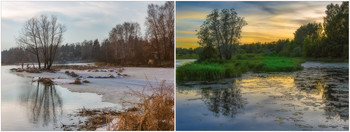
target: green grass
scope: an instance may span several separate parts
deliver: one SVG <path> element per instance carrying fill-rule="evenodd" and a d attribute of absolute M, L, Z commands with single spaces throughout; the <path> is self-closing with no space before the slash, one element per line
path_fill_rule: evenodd
<path fill-rule="evenodd" d="M 303 59 L 299 58 L 282 57 L 278 56 L 272 56 L 260 54 L 242 54 L 234 56 L 231 60 L 223 60 L 217 59 L 201 61 L 197 61 L 193 63 L 187 64 L 177 68 L 176 73 L 176 78 L 180 81 L 209 81 L 222 79 L 224 78 L 237 77 L 246 72 L 289 72 L 303 69 L 301 65 L 304 61 Z"/>
<path fill-rule="evenodd" d="M 263 60 L 262 59 L 264 65 L 261 71 L 264 72 L 289 72 L 298 70 L 302 70 L 303 66 L 302 68 L 301 63 L 304 61 L 301 59 L 296 58 L 280 57 L 274 57 L 266 56 L 268 57 L 264 57 Z"/>
<path fill-rule="evenodd" d="M 180 54 L 176 54 L 176 59 L 197 59 L 200 57 L 196 54 L 188 54 L 184 55 Z"/>
<path fill-rule="evenodd" d="M 224 78 L 225 72 L 225 67 L 222 65 L 214 63 L 210 64 L 200 64 L 193 63 L 189 64 L 186 64 L 177 69 L 177 78 L 181 78 L 183 80 L 216 80 Z"/>

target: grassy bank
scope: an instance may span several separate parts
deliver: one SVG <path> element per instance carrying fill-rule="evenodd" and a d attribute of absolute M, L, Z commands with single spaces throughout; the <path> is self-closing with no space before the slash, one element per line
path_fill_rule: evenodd
<path fill-rule="evenodd" d="M 180 54 L 176 54 L 176 59 L 199 59 L 199 56 L 196 54 L 184 54 L 186 55 Z"/>
<path fill-rule="evenodd" d="M 177 68 L 176 73 L 176 78 L 180 81 L 208 81 L 215 80 L 232 77 L 236 77 L 246 72 L 288 72 L 292 71 L 301 70 L 302 68 L 301 63 L 305 61 L 300 58 L 292 58 L 288 57 L 272 56 L 260 54 L 243 54 L 234 56 L 231 60 L 221 60 L 217 59 L 213 60 L 197 61 L 193 63 L 187 64 Z"/>

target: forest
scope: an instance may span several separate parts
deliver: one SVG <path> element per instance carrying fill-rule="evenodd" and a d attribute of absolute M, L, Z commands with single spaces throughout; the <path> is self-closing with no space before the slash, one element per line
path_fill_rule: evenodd
<path fill-rule="evenodd" d="M 340 5 L 336 4 L 331 4 L 327 5 L 326 15 L 323 23 L 317 23 L 313 22 L 302 25 L 294 32 L 294 39 L 281 39 L 276 41 L 270 42 L 261 43 L 259 42 L 242 44 L 238 42 L 230 44 L 233 46 L 237 46 L 229 51 L 235 54 L 233 55 L 248 53 L 267 53 L 281 56 L 292 57 L 301 57 L 309 59 L 330 61 L 333 60 L 340 61 L 344 61 L 348 62 L 349 36 L 349 24 L 349 11 L 348 2 L 344 2 Z M 207 59 L 204 54 L 208 55 L 208 52 L 205 51 L 205 48 L 209 47 L 213 47 L 213 52 L 211 52 L 216 54 L 211 56 L 214 58 L 220 57 L 219 53 L 223 46 L 217 44 L 209 45 L 208 44 L 204 45 L 200 43 L 202 46 L 192 49 L 176 48 L 177 56 L 178 59 Z M 200 41 L 206 40 L 200 38 L 201 33 L 199 32 Z M 201 34 L 207 34 L 206 32 Z M 202 55 L 202 58 L 199 57 Z M 204 30 L 200 30 L 203 32 Z"/>
<path fill-rule="evenodd" d="M 173 67 L 174 65 L 173 61 L 174 57 L 174 2 L 166 2 L 165 4 L 161 5 L 152 4 L 148 5 L 147 17 L 145 18 L 146 30 L 146 34 L 141 34 L 141 28 L 139 23 L 131 22 L 126 22 L 118 24 L 110 30 L 109 35 L 106 39 L 101 40 L 95 39 L 89 40 L 85 40 L 81 42 L 61 44 L 63 42 L 57 42 L 55 53 L 51 56 L 52 60 L 51 64 L 54 62 L 60 63 L 81 62 L 98 62 L 108 64 L 127 66 L 157 66 Z M 36 49 L 34 44 L 30 45 L 26 38 L 27 36 L 21 36 L 16 39 L 19 46 L 2 51 L 2 64 L 37 63 L 46 62 L 47 52 L 41 52 L 41 49 L 49 48 L 52 46 L 44 46 L 38 45 Z M 41 22 L 42 18 L 49 18 L 43 15 L 38 18 L 33 18 L 27 21 L 26 25 L 23 27 L 26 29 L 31 26 L 34 19 Z M 37 36 L 34 38 L 38 38 L 41 36 Z M 21 42 L 21 37 L 23 38 Z"/>

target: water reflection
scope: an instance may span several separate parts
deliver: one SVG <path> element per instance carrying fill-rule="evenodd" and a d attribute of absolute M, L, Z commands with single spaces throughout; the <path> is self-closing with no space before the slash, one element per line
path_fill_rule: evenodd
<path fill-rule="evenodd" d="M 312 68 L 308 67 L 303 70 L 290 73 L 248 73 L 239 78 L 217 82 L 183 82 L 177 85 L 177 130 L 348 130 L 349 109 L 348 102 L 349 97 L 348 91 L 349 87 L 348 83 L 348 67 L 336 68 L 338 67 L 327 68 L 322 67 Z"/>
<path fill-rule="evenodd" d="M 57 121 L 57 117 L 61 116 L 63 113 L 62 104 L 62 100 L 61 95 L 57 92 L 55 87 L 54 85 L 50 86 L 47 86 L 42 84 L 38 82 L 35 82 L 36 88 L 28 88 L 23 91 L 20 97 L 19 97 L 22 104 L 26 106 L 28 118 L 33 124 L 38 125 L 46 126 L 52 123 L 56 126 Z"/>
<path fill-rule="evenodd" d="M 295 83 L 298 89 L 310 93 L 319 95 L 323 99 L 323 103 L 327 106 L 323 107 L 326 116 L 327 115 L 329 119 L 338 115 L 342 120 L 349 120 L 349 111 L 348 88 L 349 90 L 348 81 L 348 75 L 349 75 L 348 71 L 340 68 L 308 68 L 307 71 L 300 72 L 296 75 L 295 79 Z"/>
<path fill-rule="evenodd" d="M 228 88 L 210 88 L 212 87 L 202 88 L 201 91 L 202 101 L 206 104 L 208 108 L 211 112 L 215 113 L 215 116 L 219 118 L 220 114 L 234 118 L 237 113 L 241 112 L 240 110 L 244 107 L 245 101 L 242 97 L 240 89 L 237 88 L 232 86 Z"/>

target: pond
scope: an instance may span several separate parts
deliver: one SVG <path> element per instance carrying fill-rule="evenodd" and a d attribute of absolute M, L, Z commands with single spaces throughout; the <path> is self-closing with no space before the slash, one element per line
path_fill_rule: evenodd
<path fill-rule="evenodd" d="M 349 100 L 348 93 L 349 88 L 348 81 L 349 74 L 348 69 L 348 63 L 329 63 L 307 62 L 303 64 L 304 70 L 288 73 L 247 73 L 238 78 L 221 80 L 216 82 L 189 82 L 177 84 L 176 99 L 176 129 L 179 130 L 339 130 L 343 131 L 348 129 L 349 108 L 348 103 Z"/>
<path fill-rule="evenodd" d="M 177 67 L 181 66 L 187 63 L 190 63 L 196 61 L 196 59 L 177 59 L 176 62 L 176 67 Z"/>
<path fill-rule="evenodd" d="M 2 84 L 1 92 L 2 108 L 1 115 L 2 125 L 1 123 L 2 130 L 32 130 L 30 131 L 39 130 L 62 130 L 62 124 L 70 124 L 74 122 L 82 121 L 85 119 L 73 116 L 80 109 L 85 108 L 89 109 L 96 108 L 107 108 L 105 107 L 116 109 L 122 106 L 112 103 L 102 102 L 101 96 L 93 93 L 82 93 L 72 92 L 65 88 L 57 85 L 51 86 L 46 86 L 36 82 L 32 82 L 33 78 L 18 75 L 9 70 L 17 66 L 2 66 Z"/>

